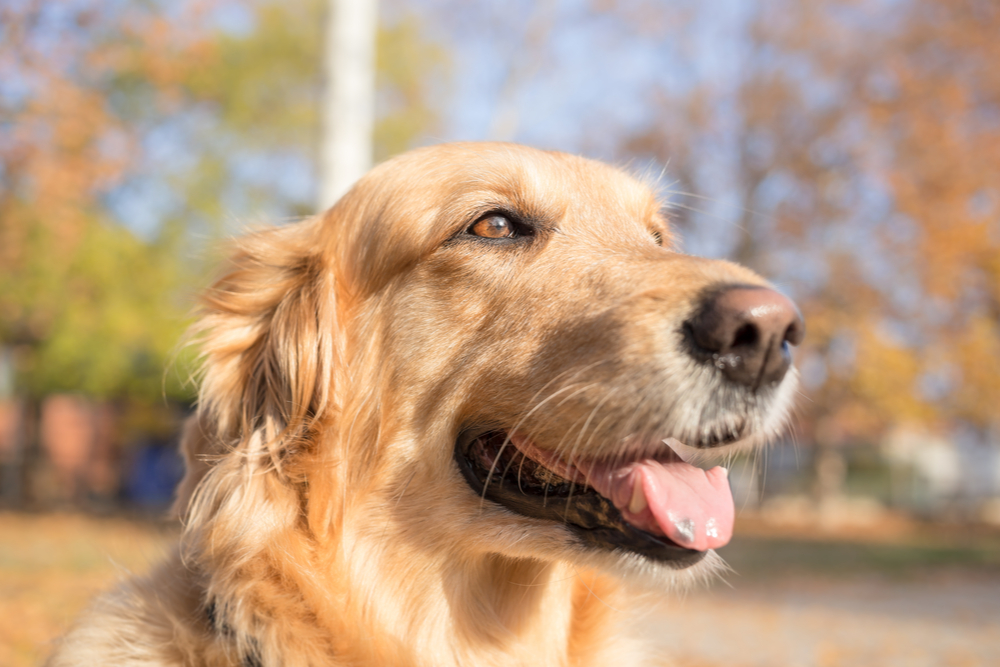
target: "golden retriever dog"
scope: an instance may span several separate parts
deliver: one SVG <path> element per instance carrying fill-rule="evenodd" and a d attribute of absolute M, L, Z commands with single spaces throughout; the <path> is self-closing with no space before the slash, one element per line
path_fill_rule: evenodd
<path fill-rule="evenodd" d="M 149 576 L 132 580 L 97 601 L 57 647 L 49 665 L 231 666 L 235 667 L 663 664 L 637 628 L 641 590 L 660 592 L 710 575 L 722 561 L 712 552 L 731 537 L 734 509 L 726 469 L 708 465 L 777 435 L 787 419 L 797 382 L 788 351 L 804 333 L 797 307 L 747 268 L 677 253 L 663 207 L 650 187 L 617 169 L 589 159 L 506 144 L 464 143 L 419 149 L 378 165 L 328 212 L 295 224 L 259 231 L 239 240 L 226 273 L 207 291 L 194 336 L 204 355 L 198 409 L 182 437 L 187 469 L 176 503 L 185 529 L 177 552 Z"/>

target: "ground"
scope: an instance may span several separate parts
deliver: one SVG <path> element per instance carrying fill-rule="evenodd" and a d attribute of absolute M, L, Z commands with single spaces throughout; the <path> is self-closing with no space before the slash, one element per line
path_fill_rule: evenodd
<path fill-rule="evenodd" d="M 144 572 L 164 555 L 177 536 L 177 529 L 156 522 L 70 515 L 0 513 L 0 667 L 25 667 L 38 665 L 49 652 L 49 642 L 67 630 L 73 620 L 95 595 L 131 573 Z"/>
<path fill-rule="evenodd" d="M 1000 533 L 992 530 L 888 520 L 859 529 L 805 530 L 800 526 L 777 527 L 746 519 L 738 524 L 733 544 L 722 550 L 734 571 L 721 583 L 666 604 L 663 616 L 655 620 L 659 632 L 682 667 L 992 667 L 1000 664 Z"/>
<path fill-rule="evenodd" d="M 725 581 L 665 602 L 662 614 L 648 619 L 651 633 L 663 639 L 681 667 L 982 667 L 1000 665 L 1000 533 L 965 527 L 930 526 L 900 521 L 868 526 L 863 530 L 807 530 L 799 527 L 779 527 L 743 517 L 737 524 L 737 537 L 722 552 L 734 570 Z M 177 528 L 158 522 L 64 514 L 0 514 L 0 666 L 21 667 L 38 664 L 48 652 L 50 640 L 65 630 L 91 597 L 131 572 L 143 572 L 176 541 Z"/>

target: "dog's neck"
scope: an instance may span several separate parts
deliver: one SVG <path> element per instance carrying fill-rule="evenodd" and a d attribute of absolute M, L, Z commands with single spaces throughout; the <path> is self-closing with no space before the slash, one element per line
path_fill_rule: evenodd
<path fill-rule="evenodd" d="M 413 662 L 439 665 L 498 664 L 586 664 L 567 659 L 579 651 L 580 623 L 590 623 L 612 611 L 599 596 L 611 593 L 612 583 L 562 563 L 549 563 L 528 559 L 513 559 L 494 554 L 472 556 L 443 552 L 431 556 L 406 550 L 400 543 L 378 535 L 357 535 L 352 543 L 349 582 L 355 607 L 342 616 L 346 619 L 366 619 L 368 626 L 359 640 L 371 644 L 371 637 L 411 638 L 404 648 Z M 387 656 L 378 655 L 371 664 L 391 664 Z M 448 654 L 433 655 L 444 649 Z"/>
<path fill-rule="evenodd" d="M 327 554 L 322 558 L 302 559 L 303 552 L 287 543 L 287 561 L 262 557 L 252 578 L 239 577 L 240 600 L 254 600 L 253 587 L 267 587 L 261 598 L 288 600 L 288 609 L 248 611 L 226 603 L 221 581 L 207 587 L 220 597 L 211 599 L 211 620 L 218 639 L 234 645 L 243 654 L 243 664 L 270 664 L 277 651 L 308 650 L 310 655 L 279 657 L 282 664 L 471 665 L 601 664 L 601 641 L 615 632 L 611 600 L 617 587 L 612 580 L 564 564 L 486 555 L 459 560 L 455 554 L 439 553 L 433 560 L 393 548 L 392 541 L 374 535 L 347 535 L 351 549 L 300 546 L 313 554 Z M 282 628 L 269 627 L 269 611 L 282 619 Z M 310 636 L 309 642 L 295 640 Z M 316 653 L 321 645 L 326 654 Z"/>

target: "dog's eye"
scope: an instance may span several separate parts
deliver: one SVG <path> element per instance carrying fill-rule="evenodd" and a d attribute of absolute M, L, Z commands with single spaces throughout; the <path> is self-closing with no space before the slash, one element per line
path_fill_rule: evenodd
<path fill-rule="evenodd" d="M 654 241 L 657 245 L 662 246 L 663 244 L 663 238 L 662 233 L 656 230 L 651 231 L 651 235 Z"/>
<path fill-rule="evenodd" d="M 499 214 L 491 214 L 477 221 L 468 229 L 468 233 L 478 237 L 499 239 L 500 238 L 509 238 L 515 236 L 515 230 L 513 225 L 509 219 Z"/>

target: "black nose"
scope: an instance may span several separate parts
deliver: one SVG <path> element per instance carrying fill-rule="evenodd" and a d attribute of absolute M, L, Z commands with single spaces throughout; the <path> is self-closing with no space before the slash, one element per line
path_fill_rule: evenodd
<path fill-rule="evenodd" d="M 792 301 L 776 291 L 762 287 L 742 285 L 726 286 L 706 296 L 694 316 L 685 323 L 684 327 L 694 357 L 714 364 L 730 382 L 755 389 L 776 384 L 784 377 L 791 364 L 789 345 L 798 345 L 803 338 L 805 330 L 803 319 Z"/>

